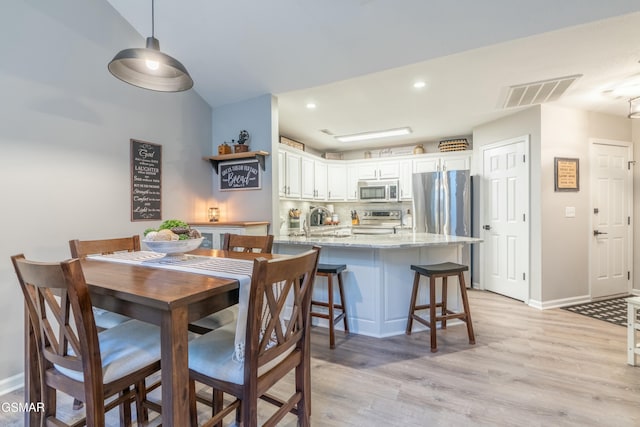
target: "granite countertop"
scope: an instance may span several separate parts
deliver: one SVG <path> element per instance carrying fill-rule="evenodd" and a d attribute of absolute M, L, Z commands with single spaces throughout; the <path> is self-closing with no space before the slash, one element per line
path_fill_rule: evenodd
<path fill-rule="evenodd" d="M 338 236 L 291 236 L 285 235 L 275 236 L 274 240 L 274 244 L 311 245 L 317 244 L 323 246 L 385 249 L 421 247 L 432 246 L 462 244 L 480 243 L 483 239 L 470 237 L 453 236 L 425 233 L 402 233 L 398 234 L 378 235 L 368 235 L 362 234 Z"/>

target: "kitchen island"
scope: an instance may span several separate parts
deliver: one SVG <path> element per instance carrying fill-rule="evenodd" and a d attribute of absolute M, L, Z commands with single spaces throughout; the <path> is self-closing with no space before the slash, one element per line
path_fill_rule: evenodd
<path fill-rule="evenodd" d="M 478 238 L 439 235 L 426 233 L 408 233 L 381 235 L 341 235 L 338 231 L 335 236 L 276 236 L 274 240 L 274 253 L 293 254 L 301 252 L 316 244 L 322 247 L 320 258 L 320 263 L 337 264 L 346 264 L 348 269 L 344 273 L 345 296 L 350 332 L 376 337 L 382 337 L 403 334 L 405 331 L 414 273 L 410 269 L 411 264 L 432 264 L 449 261 L 468 264 L 469 260 L 463 260 L 463 247 L 483 241 Z M 454 310 L 459 310 L 461 305 L 458 286 L 448 286 L 448 306 Z M 326 301 L 326 279 L 317 277 L 313 298 Z M 428 295 L 427 286 L 422 285 L 418 300 L 426 303 Z M 315 319 L 320 325 L 327 326 L 327 321 Z M 413 330 L 427 329 L 421 325 L 415 325 Z M 467 275 L 467 286 L 471 283 Z M 335 328 L 341 329 L 341 322 Z"/>

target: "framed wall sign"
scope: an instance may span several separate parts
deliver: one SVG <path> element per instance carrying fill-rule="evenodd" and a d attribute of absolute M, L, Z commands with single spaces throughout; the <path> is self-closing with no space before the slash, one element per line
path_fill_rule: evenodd
<path fill-rule="evenodd" d="M 554 160 L 554 173 L 555 191 L 579 191 L 579 158 L 564 158 L 556 157 Z"/>
<path fill-rule="evenodd" d="M 162 213 L 161 209 L 162 205 L 162 146 L 157 144 L 131 139 L 131 221 L 158 220 L 162 219 Z"/>
<path fill-rule="evenodd" d="M 251 160 L 229 161 L 219 163 L 219 187 L 221 191 L 244 190 L 253 190 L 261 188 L 261 179 L 259 162 L 256 158 Z"/>

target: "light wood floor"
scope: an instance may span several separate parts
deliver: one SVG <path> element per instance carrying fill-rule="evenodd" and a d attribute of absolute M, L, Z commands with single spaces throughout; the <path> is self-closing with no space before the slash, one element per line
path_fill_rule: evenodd
<path fill-rule="evenodd" d="M 356 335 L 345 337 L 338 331 L 336 350 L 329 350 L 326 329 L 314 327 L 312 337 L 312 425 L 318 427 L 353 426 L 640 426 L 640 368 L 626 365 L 626 328 L 558 309 L 540 311 L 504 297 L 481 291 L 470 291 L 471 307 L 477 345 L 469 346 L 464 325 L 451 326 L 445 331 L 438 330 L 439 353 L 429 353 L 427 331 L 380 340 Z M 4 426 L 21 425 L 21 416 L 0 413 L 0 424 Z M 294 417 L 286 419 L 284 426 L 296 426 Z M 109 425 L 116 426 L 117 420 L 114 412 Z M 11 401 L 11 394 L 0 398 L 4 402 Z M 261 404 L 260 413 L 271 409 Z"/>

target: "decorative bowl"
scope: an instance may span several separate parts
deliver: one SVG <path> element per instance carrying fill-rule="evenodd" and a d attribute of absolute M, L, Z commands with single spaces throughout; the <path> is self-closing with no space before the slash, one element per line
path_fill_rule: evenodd
<path fill-rule="evenodd" d="M 182 240 L 164 241 L 153 241 L 141 240 L 151 251 L 162 253 L 173 256 L 178 255 L 197 249 L 205 238 L 201 237 L 199 238 Z"/>

